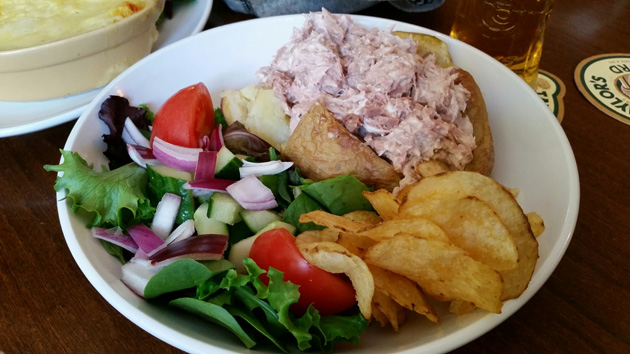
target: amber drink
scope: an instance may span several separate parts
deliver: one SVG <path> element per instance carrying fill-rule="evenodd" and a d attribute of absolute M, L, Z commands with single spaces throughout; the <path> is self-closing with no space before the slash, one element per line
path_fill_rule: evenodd
<path fill-rule="evenodd" d="M 492 56 L 508 67 L 535 89 L 543 43 L 544 34 L 553 5 L 555 0 L 460 0 L 458 4 L 455 21 L 449 34 L 453 37 L 466 42 Z"/>

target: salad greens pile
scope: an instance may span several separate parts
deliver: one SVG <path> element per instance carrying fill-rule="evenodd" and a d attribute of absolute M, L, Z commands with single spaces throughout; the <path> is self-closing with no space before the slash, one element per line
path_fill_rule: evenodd
<path fill-rule="evenodd" d="M 311 350 L 330 352 L 337 342 L 358 343 L 360 334 L 369 325 L 356 308 L 331 316 L 321 316 L 311 303 L 306 313 L 299 317 L 288 309 L 300 298 L 299 286 L 283 280 L 283 273 L 271 267 L 267 273 L 270 281 L 266 286 L 258 277 L 265 272 L 250 259 L 245 257 L 244 264 L 248 274 L 239 274 L 227 259 L 212 261 L 179 260 L 162 268 L 150 278 L 144 291 L 144 298 L 166 300 L 170 305 L 178 307 L 227 328 L 249 349 L 261 340 L 272 343 L 285 353 L 290 350 L 284 343 L 293 343 L 300 350 Z M 147 107 L 132 107 L 123 97 L 111 96 L 103 104 L 98 116 L 110 127 L 110 134 L 105 135 L 109 168 L 103 165 L 99 173 L 76 152 L 61 150 L 63 161 L 60 165 L 44 165 L 45 170 L 59 173 L 54 187 L 56 191 L 66 190 L 73 212 L 82 210 L 93 216 L 86 227 L 117 227 L 123 230 L 138 223 L 150 225 L 161 195 L 172 192 L 188 199 L 184 204 L 197 206 L 205 200 L 182 188 L 183 180 L 152 178 L 148 170 L 129 160 L 122 152 L 125 144 L 121 136 L 126 117 L 131 117 L 139 128 L 148 132 L 153 114 Z M 350 175 L 317 182 L 301 177 L 298 169 L 293 168 L 277 174 L 261 176 L 260 180 L 272 190 L 279 206 L 275 209 L 283 216 L 283 221 L 296 227 L 297 233 L 321 227 L 311 223 L 299 223 L 299 217 L 304 213 L 319 209 L 340 215 L 356 210 L 372 210 L 371 205 L 361 193 L 369 188 Z M 239 127 L 227 127 L 220 111 L 217 107 L 215 123 L 223 126 L 225 145 L 240 153 L 247 152 L 247 158 L 256 161 L 281 159 L 276 151 Z M 228 246 L 254 234 L 241 222 L 229 226 Z M 114 244 L 101 240 L 108 252 L 126 264 L 134 255 Z M 194 207 L 191 212 L 180 214 L 175 226 L 193 217 Z"/>
<path fill-rule="evenodd" d="M 186 296 L 177 297 L 169 301 L 170 305 L 176 306 L 221 325 L 233 332 L 249 349 L 257 343 L 252 335 L 240 323 L 248 323 L 258 336 L 262 335 L 284 352 L 290 351 L 284 343 L 292 337 L 301 351 L 309 349 L 324 352 L 330 352 L 336 343 L 342 341 L 358 344 L 360 333 L 367 328 L 367 323 L 360 313 L 348 316 L 320 316 L 317 310 L 311 305 L 305 314 L 298 318 L 288 308 L 299 299 L 298 285 L 283 281 L 283 273 L 272 268 L 267 273 L 270 280 L 267 286 L 257 277 L 264 272 L 251 259 L 245 258 L 244 263 L 247 270 L 247 275 L 238 274 L 235 269 L 211 271 L 202 263 L 190 260 L 181 260 L 165 267 L 150 280 L 145 290 L 145 297 L 150 298 L 185 289 L 191 289 Z"/>

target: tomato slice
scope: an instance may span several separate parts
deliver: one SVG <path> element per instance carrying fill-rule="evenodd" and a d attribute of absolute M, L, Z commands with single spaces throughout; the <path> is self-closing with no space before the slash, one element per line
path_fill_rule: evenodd
<path fill-rule="evenodd" d="M 340 276 L 330 273 L 310 264 L 301 254 L 295 243 L 295 237 L 284 229 L 274 229 L 265 232 L 256 238 L 251 248 L 249 256 L 260 268 L 267 270 L 272 267 L 284 273 L 284 280 L 299 285 L 300 297 L 298 303 L 292 305 L 291 310 L 298 315 L 305 313 L 310 303 L 323 315 L 332 315 L 348 309 L 357 303 L 354 288 L 348 280 Z M 265 273 L 259 277 L 266 285 L 269 281 Z"/>
<path fill-rule="evenodd" d="M 212 100 L 208 90 L 204 84 L 200 82 L 182 89 L 169 98 L 160 108 L 156 114 L 151 133 L 151 143 L 156 136 L 165 141 L 177 145 L 194 148 L 199 147 L 201 138 L 210 133 L 214 126 L 214 110 Z"/>

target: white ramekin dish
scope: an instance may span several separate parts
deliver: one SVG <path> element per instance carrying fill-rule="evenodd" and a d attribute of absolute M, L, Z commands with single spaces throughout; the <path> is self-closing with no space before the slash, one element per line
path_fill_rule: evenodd
<path fill-rule="evenodd" d="M 37 101 L 67 96 L 104 86 L 127 68 L 151 52 L 151 48 L 158 36 L 156 23 L 164 7 L 164 0 L 149 0 L 144 8 L 130 16 L 104 27 L 48 43 L 25 48 L 0 51 L 0 101 Z"/>

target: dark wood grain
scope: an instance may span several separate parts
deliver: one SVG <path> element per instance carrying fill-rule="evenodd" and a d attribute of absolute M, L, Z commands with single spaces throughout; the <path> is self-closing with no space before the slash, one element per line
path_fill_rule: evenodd
<path fill-rule="evenodd" d="M 629 51 L 630 47 L 630 2 L 623 0 L 599 1 L 585 0 L 557 1 L 546 36 L 541 67 L 559 77 L 566 84 L 564 128 L 575 154 L 580 176 L 581 198 L 579 217 L 572 240 L 564 257 L 555 271 L 538 293 L 521 309 L 495 329 L 454 352 L 460 353 L 630 353 L 630 173 L 630 127 L 606 116 L 586 101 L 573 83 L 573 70 L 583 58 L 597 54 Z M 0 139 L 0 353 L 175 353 L 179 351 L 148 334 L 123 317 L 97 293 L 76 265 L 66 245 L 59 224 L 53 187 L 55 175 L 44 171 L 42 165 L 58 163 L 59 151 L 75 123 L 71 122 L 53 128 L 24 135 Z M 396 19 L 448 33 L 457 1 L 447 0 L 443 6 L 433 12 L 414 14 L 401 12 L 386 2 L 365 10 L 362 14 Z M 206 29 L 252 18 L 229 10 L 220 0 L 216 1 Z"/>

